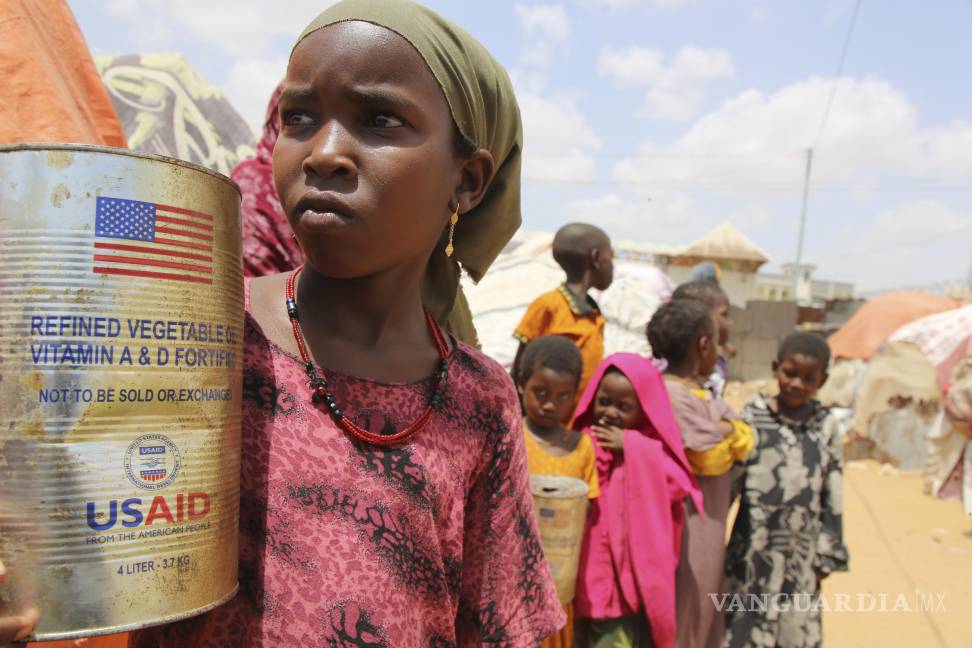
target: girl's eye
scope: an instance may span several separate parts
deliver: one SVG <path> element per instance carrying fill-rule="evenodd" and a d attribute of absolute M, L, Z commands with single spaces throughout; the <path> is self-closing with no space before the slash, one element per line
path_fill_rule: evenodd
<path fill-rule="evenodd" d="M 378 128 L 396 128 L 401 127 L 405 124 L 401 119 L 389 114 L 377 114 L 371 118 L 371 125 L 372 125 Z"/>
<path fill-rule="evenodd" d="M 282 118 L 282 125 L 285 127 L 299 127 L 308 125 L 313 123 L 313 118 L 308 113 L 300 111 L 288 111 L 283 113 Z"/>
<path fill-rule="evenodd" d="M 537 389 L 535 392 L 537 397 L 540 398 L 544 398 L 548 395 L 547 394 L 546 390 L 542 389 Z"/>

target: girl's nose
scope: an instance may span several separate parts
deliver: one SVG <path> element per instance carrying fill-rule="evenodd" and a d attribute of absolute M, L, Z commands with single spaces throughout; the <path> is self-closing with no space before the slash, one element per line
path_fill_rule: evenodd
<path fill-rule="evenodd" d="M 311 150 L 303 162 L 304 172 L 308 175 L 315 175 L 323 179 L 338 178 L 336 177 L 352 178 L 357 175 L 357 165 L 353 156 L 354 140 L 353 136 L 336 118 L 326 122 L 314 135 L 311 142 Z"/>

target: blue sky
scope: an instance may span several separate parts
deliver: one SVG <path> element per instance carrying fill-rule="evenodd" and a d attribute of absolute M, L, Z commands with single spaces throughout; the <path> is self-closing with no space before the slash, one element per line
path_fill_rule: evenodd
<path fill-rule="evenodd" d="M 855 281 L 863 291 L 926 286 L 967 276 L 972 258 L 972 85 L 970 79 L 972 3 L 955 1 L 862 0 L 841 78 L 834 76 L 855 0 L 776 1 L 758 0 L 566 0 L 560 2 L 435 0 L 427 3 L 477 36 L 512 73 L 520 101 L 526 132 L 523 206 L 525 227 L 551 230 L 572 219 L 598 222 L 615 237 L 663 243 L 685 243 L 728 220 L 768 252 L 775 266 L 794 258 L 806 147 L 815 146 L 804 260 L 819 264 L 818 276 Z M 294 37 L 326 3 L 308 0 L 69 0 L 94 54 L 179 51 L 226 95 L 256 129 L 270 92 L 281 75 Z M 835 95 L 823 132 L 820 127 L 830 93 Z"/>

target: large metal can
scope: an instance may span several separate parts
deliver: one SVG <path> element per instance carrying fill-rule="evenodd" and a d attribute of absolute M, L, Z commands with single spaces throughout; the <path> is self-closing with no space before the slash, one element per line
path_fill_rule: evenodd
<path fill-rule="evenodd" d="M 154 625 L 198 614 L 226 602 L 236 592 L 239 495 L 243 304 L 239 189 L 229 179 L 189 163 L 109 148 L 68 145 L 25 145 L 0 148 L 0 556 L 10 572 L 0 588 L 0 617 L 35 606 L 42 612 L 33 640 L 82 637 Z"/>

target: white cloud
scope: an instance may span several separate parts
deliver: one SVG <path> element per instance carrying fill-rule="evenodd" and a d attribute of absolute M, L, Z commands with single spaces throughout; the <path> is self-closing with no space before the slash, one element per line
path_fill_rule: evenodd
<path fill-rule="evenodd" d="M 668 64 L 664 63 L 662 54 L 658 50 L 636 46 L 625 49 L 606 48 L 599 54 L 598 73 L 613 79 L 621 86 L 648 86 L 645 102 L 650 114 L 655 117 L 673 120 L 685 120 L 694 116 L 703 97 L 705 84 L 714 80 L 731 77 L 735 71 L 729 52 L 725 50 L 687 46 L 680 48 Z"/>
<path fill-rule="evenodd" d="M 602 142 L 569 96 L 546 96 L 535 91 L 517 91 L 524 129 L 524 164 L 523 175 L 526 180 L 555 181 L 580 181 L 589 180 L 595 175 L 595 161 L 588 151 L 600 148 Z"/>
<path fill-rule="evenodd" d="M 300 31 L 319 13 L 332 4 L 335 0 L 288 0 L 283 8 L 281 4 L 259 0 L 131 0 L 100 0 L 107 13 L 135 21 L 140 25 L 157 24 L 173 24 L 204 40 L 208 44 L 230 54 L 251 56 L 271 51 L 276 40 L 283 38 L 295 40 Z"/>
<path fill-rule="evenodd" d="M 850 275 L 862 289 L 908 288 L 963 277 L 967 271 L 969 260 L 968 249 L 972 234 L 972 212 L 962 213 L 939 201 L 930 198 L 901 203 L 893 207 L 880 210 L 874 217 L 849 220 L 837 229 L 836 235 L 843 244 L 834 254 L 820 253 L 818 261 L 844 275 Z"/>
<path fill-rule="evenodd" d="M 592 222 L 599 225 L 614 238 L 672 244 L 689 242 L 715 226 L 713 219 L 700 212 L 691 197 L 684 193 L 676 192 L 656 192 L 649 196 L 645 194 L 623 195 L 613 192 L 591 199 L 580 199 L 570 202 L 566 209 L 567 220 Z"/>
<path fill-rule="evenodd" d="M 798 191 L 802 185 L 804 149 L 813 143 L 833 80 L 813 77 L 768 95 L 754 90 L 746 91 L 698 119 L 680 138 L 670 144 L 642 143 L 637 156 L 620 162 L 614 169 L 615 179 L 625 182 L 694 190 L 707 189 L 763 193 Z M 967 170 L 972 167 L 972 124 L 960 121 L 938 128 L 922 128 L 916 110 L 899 90 L 880 80 L 843 78 L 813 163 L 813 187 L 854 189 L 865 192 L 892 176 L 914 183 L 968 182 Z"/>
<path fill-rule="evenodd" d="M 287 62 L 284 58 L 269 58 L 255 59 L 248 58 L 238 60 L 230 69 L 223 89 L 234 106 L 254 132 L 258 140 L 261 135 L 269 99 L 277 85 L 284 78 Z"/>
<path fill-rule="evenodd" d="M 601 148 L 601 141 L 578 106 L 576 97 L 564 92 L 551 92 L 548 87 L 549 71 L 555 56 L 567 52 L 572 30 L 563 4 L 531 5 L 515 4 L 515 12 L 520 22 L 523 39 L 523 48 L 519 67 L 511 71 L 521 113 L 524 131 L 524 154 L 523 179 L 529 182 L 558 182 L 567 183 L 590 180 L 595 175 L 596 163 L 591 151 Z"/>
<path fill-rule="evenodd" d="M 630 8 L 649 8 L 659 10 L 670 10 L 679 8 L 690 4 L 693 0 L 578 0 L 579 4 L 586 6 L 614 11 Z"/>
<path fill-rule="evenodd" d="M 523 63 L 543 67 L 549 65 L 557 53 L 563 51 L 570 39 L 571 29 L 564 6 L 560 4 L 550 5 L 529 5 L 515 4 L 515 11 L 519 19 L 525 38 L 525 44 L 522 56 Z"/>
<path fill-rule="evenodd" d="M 966 274 L 969 261 L 969 242 L 972 238 L 972 211 L 968 170 L 972 168 L 972 122 L 956 121 L 931 127 L 922 124 L 917 109 L 900 90 L 881 80 L 844 78 L 840 83 L 825 131 L 814 154 L 805 260 L 820 263 L 819 276 L 852 280 L 866 288 L 925 283 Z M 680 137 L 669 143 L 643 142 L 636 155 L 616 163 L 612 177 L 639 195 L 653 197 L 668 194 L 681 194 L 698 205 L 695 211 L 733 221 L 745 232 L 761 231 L 768 250 L 777 262 L 793 259 L 805 161 L 804 151 L 814 140 L 834 80 L 813 77 L 770 93 L 748 90 L 694 121 Z M 666 242 L 680 239 L 674 236 L 654 239 Z M 626 206 L 612 205 L 622 213 Z"/>

